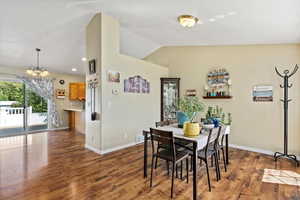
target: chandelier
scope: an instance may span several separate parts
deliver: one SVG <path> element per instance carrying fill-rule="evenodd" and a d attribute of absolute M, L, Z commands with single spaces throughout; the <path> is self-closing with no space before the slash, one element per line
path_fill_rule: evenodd
<path fill-rule="evenodd" d="M 49 75 L 49 72 L 45 69 L 39 66 L 39 54 L 41 50 L 42 49 L 36 48 L 37 56 L 37 66 L 35 67 L 30 68 L 26 70 L 26 73 L 34 77 L 38 77 L 40 78 L 45 77 Z"/>

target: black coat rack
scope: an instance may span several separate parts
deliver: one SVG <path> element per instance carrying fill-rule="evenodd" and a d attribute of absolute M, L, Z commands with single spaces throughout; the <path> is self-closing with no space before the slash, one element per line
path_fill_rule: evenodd
<path fill-rule="evenodd" d="M 291 154 L 288 154 L 288 103 L 292 100 L 288 98 L 288 89 L 292 87 L 292 84 L 289 84 L 289 78 L 294 75 L 297 71 L 299 67 L 296 65 L 292 73 L 289 72 L 289 70 L 284 70 L 283 74 L 279 73 L 278 69 L 275 66 L 275 70 L 278 75 L 284 80 L 284 84 L 279 86 L 284 89 L 284 98 L 280 100 L 283 102 L 284 108 L 284 153 L 278 152 L 277 151 L 274 155 L 275 161 L 280 157 L 289 159 L 295 161 L 297 166 L 299 166 L 299 163 L 296 156 Z"/>

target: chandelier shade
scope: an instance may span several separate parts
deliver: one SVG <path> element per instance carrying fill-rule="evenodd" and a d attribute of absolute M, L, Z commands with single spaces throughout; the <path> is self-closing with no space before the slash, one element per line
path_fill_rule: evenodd
<path fill-rule="evenodd" d="M 48 76 L 49 74 L 48 70 L 46 70 L 46 69 L 39 66 L 39 54 L 41 50 L 42 49 L 36 48 L 37 56 L 37 65 L 36 67 L 32 67 L 26 70 L 26 73 L 31 76 L 39 78 L 42 78 Z"/>

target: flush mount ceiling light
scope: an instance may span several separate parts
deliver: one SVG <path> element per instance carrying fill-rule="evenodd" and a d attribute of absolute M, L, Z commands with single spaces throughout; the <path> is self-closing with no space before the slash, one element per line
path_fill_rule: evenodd
<path fill-rule="evenodd" d="M 26 70 L 26 73 L 34 77 L 40 78 L 45 77 L 49 75 L 49 72 L 45 69 L 39 66 L 39 54 L 41 50 L 42 49 L 36 48 L 37 56 L 37 66 L 35 67 L 30 68 Z"/>
<path fill-rule="evenodd" d="M 187 27 L 190 28 L 194 26 L 195 24 L 199 22 L 199 19 L 198 18 L 191 15 L 182 15 L 178 17 L 178 21 L 183 27 Z"/>

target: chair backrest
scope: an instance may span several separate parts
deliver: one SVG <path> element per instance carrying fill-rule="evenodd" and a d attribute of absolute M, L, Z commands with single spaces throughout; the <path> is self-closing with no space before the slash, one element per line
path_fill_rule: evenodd
<path fill-rule="evenodd" d="M 170 151 L 172 152 L 172 155 L 173 159 L 176 159 L 175 144 L 174 140 L 173 133 L 172 131 L 166 131 L 154 129 L 150 128 L 150 132 L 152 145 L 152 149 L 155 154 L 155 141 L 158 144 L 156 145 L 161 145 L 168 146 Z M 158 155 L 159 153 L 160 152 L 156 152 Z"/>
<path fill-rule="evenodd" d="M 156 129 L 157 127 L 168 126 L 169 125 L 169 121 L 160 121 L 155 123 Z"/>
<path fill-rule="evenodd" d="M 226 127 L 225 125 L 224 125 L 219 126 L 221 127 L 219 139 L 219 145 L 223 146 L 224 142 Z"/>
<path fill-rule="evenodd" d="M 205 147 L 205 153 L 209 152 L 208 151 L 208 149 L 211 145 L 212 146 L 215 148 L 218 143 L 219 135 L 220 135 L 221 127 L 216 127 L 211 129 L 210 128 L 208 137 L 207 141 L 207 145 Z"/>

